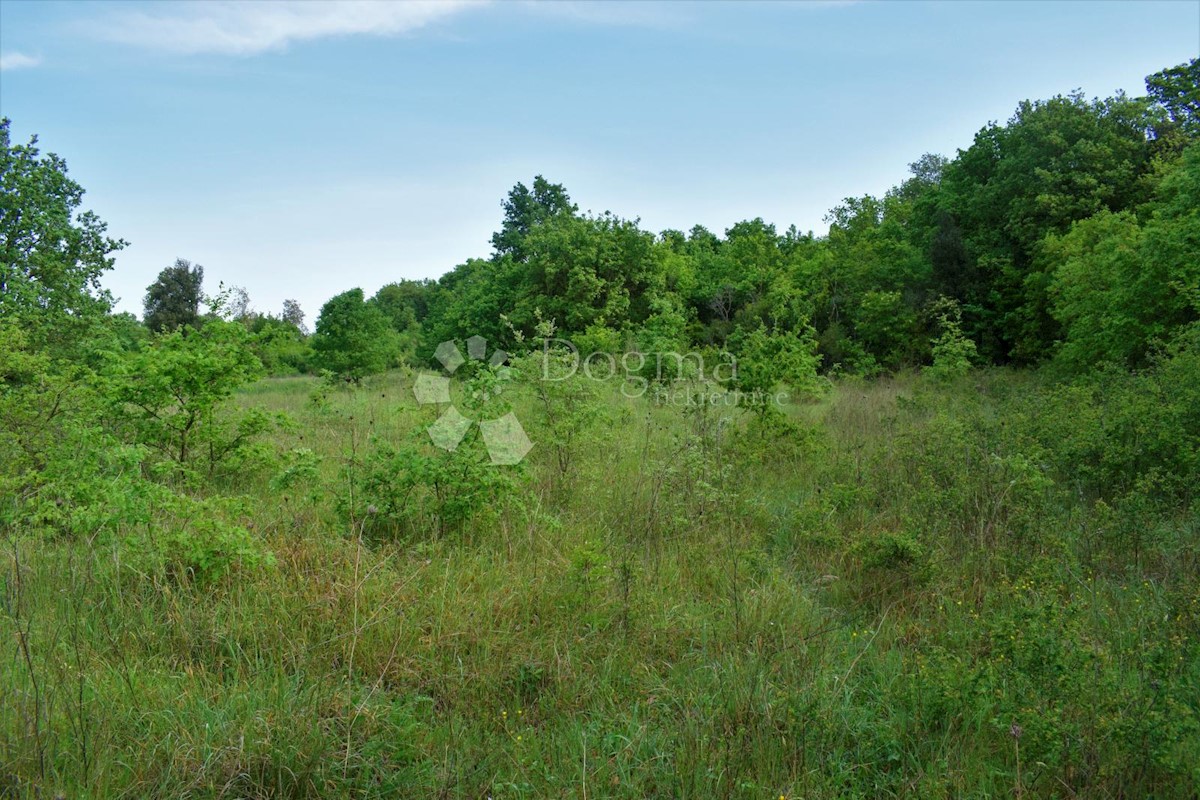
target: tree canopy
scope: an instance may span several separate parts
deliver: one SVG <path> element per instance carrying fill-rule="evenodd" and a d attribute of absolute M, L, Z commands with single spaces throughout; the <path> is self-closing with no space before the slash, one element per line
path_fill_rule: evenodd
<path fill-rule="evenodd" d="M 203 300 L 203 267 L 183 259 L 177 259 L 174 265 L 163 270 L 152 285 L 148 287 L 144 303 L 144 321 L 147 327 L 156 332 L 169 331 L 182 327 L 197 327 L 200 320 L 200 307 Z"/>

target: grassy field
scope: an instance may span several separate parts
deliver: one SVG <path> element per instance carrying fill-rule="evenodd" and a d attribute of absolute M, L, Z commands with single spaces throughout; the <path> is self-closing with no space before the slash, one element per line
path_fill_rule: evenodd
<path fill-rule="evenodd" d="M 0 797 L 415 797 L 492 798 L 1195 797 L 1200 776 L 1200 577 L 1197 515 L 1176 505 L 1109 501 L 1080 487 L 1066 442 L 1083 408 L 1044 392 L 1030 375 L 990 370 L 948 387 L 914 376 L 834 384 L 828 395 L 771 418 L 722 407 L 700 411 L 626 397 L 604 385 L 589 416 L 570 437 L 557 430 L 554 405 L 515 385 L 504 393 L 537 445 L 520 467 L 493 467 L 507 482 L 448 525 L 445 500 L 463 487 L 426 488 L 402 524 L 377 522 L 354 495 L 380 442 L 407 443 L 438 415 L 413 401 L 411 376 L 394 373 L 355 390 L 326 389 L 309 378 L 265 379 L 238 395 L 239 404 L 288 414 L 263 465 L 207 489 L 245 496 L 243 523 L 268 547 L 274 562 L 209 579 L 144 573 L 116 541 L 6 540 L 3 552 L 0 684 Z"/>

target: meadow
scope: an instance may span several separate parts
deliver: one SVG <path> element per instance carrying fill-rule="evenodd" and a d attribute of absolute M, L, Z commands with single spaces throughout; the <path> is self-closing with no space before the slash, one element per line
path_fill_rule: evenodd
<path fill-rule="evenodd" d="M 277 280 L 278 288 L 357 281 L 323 303 L 310 331 L 298 300 L 285 298 L 279 315 L 255 310 L 245 287 L 205 284 L 205 267 L 180 257 L 147 287 L 141 318 L 118 309 L 102 280 L 128 242 L 110 236 L 59 156 L 0 131 L 0 798 L 780 798 L 1144 798 L 1192 800 L 1200 795 L 1200 150 L 1200 58 L 1148 75 L 1145 95 L 1021 101 L 1007 123 L 987 122 L 952 158 L 926 152 L 886 194 L 848 197 L 829 211 L 822 235 L 748 218 L 723 229 L 649 230 L 636 218 L 580 211 L 564 187 L 540 175 L 509 190 L 489 254 L 421 279 L 403 248 L 383 254 L 397 279 L 374 290 L 351 254 Z M 602 354 L 597 381 L 576 366 L 574 349 Z M 264 227 L 259 245 L 287 238 Z"/>
<path fill-rule="evenodd" d="M 774 413 L 628 398 L 610 381 L 547 397 L 535 380 L 513 379 L 491 398 L 516 412 L 536 446 L 519 466 L 502 468 L 476 458 L 463 481 L 418 485 L 402 516 L 369 503 L 396 446 L 451 459 L 420 441 L 440 410 L 416 405 L 411 371 L 394 371 L 348 388 L 306 377 L 263 379 L 235 394 L 234 405 L 288 415 L 259 459 L 204 490 L 240 495 L 239 520 L 270 554 L 261 564 L 218 572 L 155 570 L 132 561 L 121 537 L 8 539 L 4 547 L 0 732 L 0 797 L 524 797 L 828 798 L 843 797 L 1194 797 L 1200 776 L 1200 622 L 1197 517 L 1150 485 L 1106 503 L 1088 477 L 1104 469 L 1128 469 L 1120 454 L 1139 425 L 1196 412 L 1186 391 L 1150 411 L 1113 409 L 1112 402 L 1149 391 L 1146 384 L 1067 389 L 1027 372 L 989 368 L 949 382 L 910 372 L 872 381 L 835 378 L 823 393 Z M 473 497 L 483 470 L 504 476 L 482 499 Z M 158 517 L 157 536 L 189 520 Z M 470 433 L 458 452 L 479 445 Z"/>

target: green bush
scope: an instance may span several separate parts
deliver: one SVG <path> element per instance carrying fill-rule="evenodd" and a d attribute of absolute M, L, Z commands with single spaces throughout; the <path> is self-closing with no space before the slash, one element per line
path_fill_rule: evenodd
<path fill-rule="evenodd" d="M 198 463 L 211 476 L 220 468 L 235 470 L 259 455 L 255 451 L 261 436 L 281 420 L 256 409 L 235 414 L 229 401 L 235 391 L 263 374 L 262 365 L 252 350 L 252 337 L 242 324 L 217 319 L 206 322 L 200 330 L 180 329 L 156 336 L 147 346 L 137 351 L 111 354 L 102 389 L 111 404 L 113 428 L 162 455 L 181 472 L 193 470 Z"/>

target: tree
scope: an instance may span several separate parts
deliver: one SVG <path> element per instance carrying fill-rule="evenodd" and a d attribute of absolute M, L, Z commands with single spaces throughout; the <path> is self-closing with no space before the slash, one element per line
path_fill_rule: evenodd
<path fill-rule="evenodd" d="M 304 322 L 305 316 L 297 300 L 291 299 L 286 299 L 283 304 L 281 319 L 293 325 L 301 334 L 308 335 L 308 329 Z"/>
<path fill-rule="evenodd" d="M 1103 361 L 1113 361 L 1130 368 L 1146 365 L 1155 344 L 1164 342 L 1200 317 L 1200 210 L 1200 145 L 1193 145 L 1161 181 L 1151 217 L 1142 225 L 1131 212 L 1112 213 L 1104 211 L 1074 224 L 1066 235 L 1047 237 L 1040 256 L 1054 272 L 1049 288 L 1053 312 L 1065 332 L 1057 357 L 1066 365 L 1081 369 Z"/>
<path fill-rule="evenodd" d="M 968 312 L 965 332 L 985 347 L 986 355 L 997 360 L 1033 361 L 1046 355 L 1059 333 L 1047 295 L 1048 276 L 1034 264 L 1037 249 L 1047 233 L 1064 234 L 1072 223 L 1104 210 L 1122 211 L 1147 200 L 1150 188 L 1151 149 L 1145 135 L 1149 121 L 1145 101 L 1120 96 L 1088 102 L 1079 92 L 1045 101 L 1022 102 L 1006 126 L 989 125 L 977 133 L 973 144 L 944 169 L 940 183 L 941 205 L 961 232 L 973 275 L 962 303 Z"/>
<path fill-rule="evenodd" d="M 246 320 L 248 329 L 254 336 L 252 347 L 269 375 L 299 374 L 309 371 L 312 353 L 307 336 L 291 321 L 270 315 L 258 315 Z"/>
<path fill-rule="evenodd" d="M 126 242 L 106 236 L 107 225 L 90 211 L 79 212 L 84 190 L 68 177 L 66 162 L 54 154 L 41 155 L 34 136 L 27 145 L 11 145 L 9 119 L 0 119 L 0 314 L 25 314 L 28 326 L 34 316 L 53 326 L 65 315 L 76 316 L 103 314 L 110 307 L 110 298 L 99 286 L 100 275 L 113 267 L 112 254 L 124 247 Z"/>
<path fill-rule="evenodd" d="M 222 286 L 221 299 L 222 299 L 221 314 L 224 318 L 232 320 L 244 320 L 257 314 L 250 307 L 250 296 L 245 287 L 234 285 L 227 287 Z"/>
<path fill-rule="evenodd" d="M 522 183 L 517 184 L 502 203 L 505 215 L 501 230 L 493 235 L 491 240 L 498 256 L 510 255 L 517 261 L 523 261 L 526 256 L 524 241 L 534 227 L 556 216 L 574 214 L 578 209 L 571 201 L 564 186 L 550 182 L 538 174 L 534 179 L 532 191 Z"/>
<path fill-rule="evenodd" d="M 651 291 L 663 277 L 653 234 L 640 229 L 636 221 L 623 220 L 611 214 L 583 217 L 562 215 L 537 226 L 523 242 L 527 258 L 526 297 L 520 298 L 514 312 L 513 320 L 529 325 L 535 305 L 548 317 L 561 322 L 563 330 L 572 335 L 594 324 L 620 327 L 626 322 L 641 322 L 648 316 Z"/>
<path fill-rule="evenodd" d="M 736 373 L 730 384 L 741 393 L 740 401 L 762 413 L 766 413 L 774 407 L 770 395 L 781 382 L 785 383 L 797 394 L 816 395 L 821 387 L 816 373 L 820 361 L 812 328 L 806 325 L 799 331 L 772 330 L 763 324 L 751 330 L 740 330 L 729 340 L 737 352 Z"/>
<path fill-rule="evenodd" d="M 939 381 L 949 381 L 966 376 L 977 358 L 977 349 L 974 341 L 966 337 L 961 328 L 961 314 L 957 302 L 947 298 L 939 298 L 933 305 L 933 312 L 937 318 L 940 331 L 936 338 L 931 342 L 932 356 L 932 363 L 928 368 L 929 374 Z"/>
<path fill-rule="evenodd" d="M 405 333 L 425 319 L 428 313 L 428 296 L 431 282 L 423 281 L 403 280 L 382 286 L 372 300 L 391 321 L 394 329 L 399 333 Z"/>
<path fill-rule="evenodd" d="M 358 381 L 364 376 L 384 371 L 393 361 L 397 352 L 396 336 L 387 317 L 376 305 L 366 302 L 363 291 L 358 287 L 334 297 L 322 307 L 312 341 L 316 365 L 348 381 Z"/>
<path fill-rule="evenodd" d="M 1200 58 L 1195 58 L 1188 62 L 1169 69 L 1165 69 L 1146 78 L 1147 92 L 1151 99 L 1164 110 L 1171 125 L 1193 140 L 1200 137 Z"/>
<path fill-rule="evenodd" d="M 187 326 L 198 327 L 200 320 L 200 305 L 203 298 L 203 267 L 182 259 L 177 259 L 174 265 L 163 270 L 153 284 L 148 287 L 144 303 L 144 321 L 147 327 L 156 332 L 168 331 Z"/>

